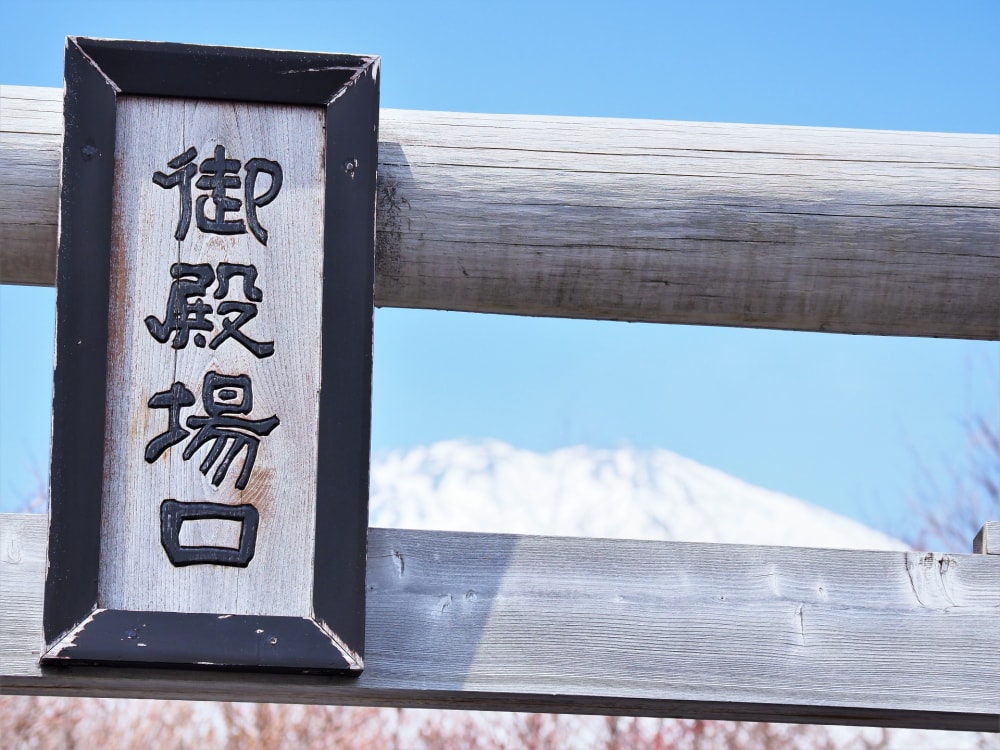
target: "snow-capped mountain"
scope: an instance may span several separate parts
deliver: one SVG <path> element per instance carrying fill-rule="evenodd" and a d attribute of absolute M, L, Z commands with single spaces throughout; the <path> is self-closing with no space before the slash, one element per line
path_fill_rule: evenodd
<path fill-rule="evenodd" d="M 780 545 L 856 549 L 907 549 L 903 543 L 848 518 L 788 496 L 761 488 L 665 450 L 626 448 L 610 450 L 577 446 L 540 454 L 492 440 L 474 442 L 455 440 L 389 453 L 372 461 L 370 526 L 531 534 Z"/>

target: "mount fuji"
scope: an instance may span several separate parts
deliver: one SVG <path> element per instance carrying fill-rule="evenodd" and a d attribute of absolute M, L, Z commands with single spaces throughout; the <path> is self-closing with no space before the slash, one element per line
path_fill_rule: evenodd
<path fill-rule="evenodd" d="M 398 528 L 773 545 L 854 549 L 904 550 L 906 544 L 853 520 L 789 496 L 763 489 L 663 449 L 568 447 L 545 453 L 523 450 L 495 440 L 451 440 L 405 450 L 395 450 L 374 458 L 371 471 L 370 525 Z"/>

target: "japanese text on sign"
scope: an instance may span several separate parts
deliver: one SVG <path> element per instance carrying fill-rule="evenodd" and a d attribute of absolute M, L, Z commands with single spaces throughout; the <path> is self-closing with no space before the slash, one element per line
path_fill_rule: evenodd
<path fill-rule="evenodd" d="M 258 220 L 257 209 L 269 204 L 277 197 L 283 182 L 282 168 L 276 161 L 260 158 L 252 158 L 245 165 L 244 192 L 247 224 L 240 218 L 232 219 L 226 215 L 239 211 L 244 201 L 229 194 L 229 189 L 240 189 L 241 179 L 238 175 L 242 163 L 238 160 L 226 158 L 225 146 L 216 145 L 213 157 L 204 159 L 198 168 L 194 163 L 198 153 L 194 146 L 168 161 L 168 167 L 177 170 L 169 174 L 158 171 L 153 174 L 153 182 L 166 189 L 179 188 L 180 213 L 174 237 L 179 240 L 185 239 L 190 225 L 192 210 L 191 181 L 200 169 L 201 174 L 194 186 L 209 193 L 198 197 L 195 203 L 196 224 L 201 232 L 226 235 L 246 233 L 246 225 L 260 243 L 267 245 L 268 233 Z M 261 194 L 256 193 L 257 178 L 263 172 L 272 178 L 269 187 Z M 214 205 L 214 215 L 208 216 L 206 205 L 210 199 Z"/>
<path fill-rule="evenodd" d="M 238 491 L 249 486 L 261 441 L 281 424 L 277 414 L 253 418 L 253 382 L 249 373 L 228 374 L 212 370 L 204 374 L 201 386 L 201 414 L 191 414 L 182 422 L 182 412 L 198 402 L 190 387 L 179 380 L 149 396 L 147 408 L 166 411 L 166 429 L 146 443 L 144 455 L 147 464 L 155 463 L 168 449 L 190 438 L 181 455 L 185 463 L 206 448 L 198 469 L 206 476 L 212 469 L 211 484 L 220 487 L 242 453 L 242 461 L 232 483 Z M 164 316 L 148 315 L 143 319 L 149 333 L 158 344 L 169 343 L 179 353 L 191 343 L 197 348 L 217 350 L 228 342 L 244 347 L 259 360 L 274 355 L 275 342 L 257 340 L 246 328 L 257 316 L 264 297 L 255 265 L 223 261 L 216 264 L 174 262 L 170 267 Z M 172 172 L 154 171 L 152 181 L 161 188 L 178 190 L 179 214 L 173 238 L 182 242 L 187 236 L 193 216 L 200 232 L 225 236 L 251 233 L 261 245 L 267 246 L 268 230 L 262 225 L 257 211 L 273 202 L 281 190 L 284 172 L 278 161 L 257 157 L 245 161 L 227 157 L 225 145 L 217 144 L 212 156 L 195 163 L 199 152 L 193 147 L 166 161 Z M 259 514 L 251 504 L 235 506 L 192 499 L 181 501 L 168 497 L 160 507 L 161 542 L 173 565 L 205 564 L 246 566 L 252 558 Z M 182 553 L 178 542 L 180 523 L 189 518 L 222 518 L 242 521 L 240 553 L 220 547 L 202 547 L 198 553 Z M 263 173 L 269 180 L 263 190 L 257 186 Z M 205 193 L 193 200 L 192 187 Z"/>

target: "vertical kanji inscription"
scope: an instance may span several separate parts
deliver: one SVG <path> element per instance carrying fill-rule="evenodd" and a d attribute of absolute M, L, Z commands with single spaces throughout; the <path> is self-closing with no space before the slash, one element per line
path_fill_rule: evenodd
<path fill-rule="evenodd" d="M 106 435 L 110 446 L 106 467 L 100 588 L 107 606 L 132 610 L 308 615 L 311 609 L 312 553 L 301 541 L 315 536 L 316 454 L 319 403 L 324 193 L 324 112 L 319 108 L 123 97 L 118 107 L 117 173 L 111 302 L 113 320 Z"/>

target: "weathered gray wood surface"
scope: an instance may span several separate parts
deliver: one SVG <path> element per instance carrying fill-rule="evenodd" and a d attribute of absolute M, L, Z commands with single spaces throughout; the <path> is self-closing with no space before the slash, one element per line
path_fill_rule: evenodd
<path fill-rule="evenodd" d="M 369 544 L 366 669 L 360 679 L 201 672 L 38 667 L 46 532 L 44 516 L 0 515 L 0 684 L 3 692 L 419 706 L 685 716 L 890 725 L 1000 731 L 1000 683 L 996 656 L 1000 649 L 1000 560 L 992 556 L 856 551 L 486 535 L 371 529 Z"/>
<path fill-rule="evenodd" d="M 998 339 L 1000 328 L 1000 136 L 840 130 L 792 127 L 381 111 L 376 300 L 379 305 L 554 316 L 886 334 Z M 61 120 L 59 90 L 3 87 L 0 103 L 0 280 L 15 283 L 52 284 Z"/>
<path fill-rule="evenodd" d="M 55 260 L 57 241 L 58 196 L 60 175 L 62 123 L 62 91 L 57 89 L 28 87 L 0 86 L 0 282 L 51 286 L 55 284 Z"/>
<path fill-rule="evenodd" d="M 316 108 L 122 96 L 118 106 L 111 293 L 117 322 L 110 329 L 99 596 L 104 608 L 311 617 L 314 545 L 303 542 L 315 538 L 318 410 L 322 308 L 324 171 L 324 110 Z M 188 441 L 170 448 L 151 464 L 144 459 L 145 446 L 168 428 L 167 409 L 146 408 L 150 397 L 181 381 L 197 401 L 183 416 L 204 415 L 202 384 L 206 372 L 251 376 L 253 409 L 248 419 L 280 418 L 280 425 L 261 441 L 249 482 L 243 491 L 233 485 L 248 451 L 239 453 L 219 487 L 211 482 L 218 461 L 203 475 L 197 467 L 213 447 L 212 441 L 187 462 L 181 457 Z M 283 165 L 284 181 L 278 197 L 258 213 L 269 234 L 266 247 L 250 233 L 224 235 L 200 232 L 193 218 L 184 241 L 174 239 L 179 211 L 178 189 L 165 190 L 151 181 L 155 171 L 172 172 L 166 162 L 194 146 L 198 162 L 211 157 L 216 144 L 224 144 L 230 159 L 270 158 Z M 260 360 L 233 338 L 216 348 L 196 346 L 192 339 L 180 350 L 154 340 L 144 322 L 148 315 L 166 322 L 171 265 L 176 262 L 209 265 L 214 271 L 221 262 L 251 265 L 258 273 L 254 283 L 262 292 L 258 315 L 240 331 L 255 341 L 275 342 L 273 354 Z M 233 505 L 252 504 L 261 515 L 253 565 L 246 568 L 214 565 L 173 566 L 160 545 L 160 503 L 168 497 L 182 502 L 203 501 Z M 215 309 L 213 335 L 222 332 L 220 301 L 211 296 L 218 288 L 214 282 L 204 298 Z M 245 300 L 242 275 L 232 278 L 224 300 Z M 191 540 L 208 546 L 219 542 L 210 536 Z M 260 194 L 270 185 L 265 176 L 256 193 Z"/>
<path fill-rule="evenodd" d="M 985 523 L 978 533 L 973 541 L 973 552 L 979 554 L 1000 555 L 1000 521 L 990 521 Z"/>

